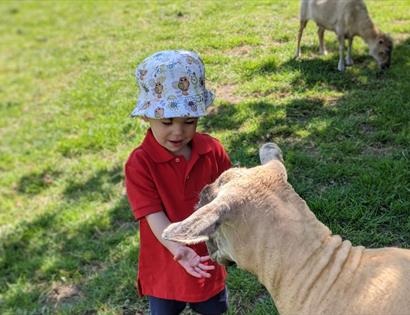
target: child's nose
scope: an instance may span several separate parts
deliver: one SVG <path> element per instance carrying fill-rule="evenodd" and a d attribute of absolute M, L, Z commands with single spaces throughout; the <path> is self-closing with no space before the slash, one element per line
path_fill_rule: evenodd
<path fill-rule="evenodd" d="M 175 125 L 174 123 L 174 126 L 173 131 L 175 135 L 179 135 L 183 134 L 183 125 L 181 124 L 176 123 Z"/>

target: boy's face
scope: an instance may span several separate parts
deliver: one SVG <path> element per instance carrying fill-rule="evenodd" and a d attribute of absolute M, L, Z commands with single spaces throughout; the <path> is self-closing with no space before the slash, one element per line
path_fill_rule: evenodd
<path fill-rule="evenodd" d="M 175 155 L 185 155 L 190 149 L 188 145 L 194 136 L 196 132 L 198 118 L 186 117 L 188 118 L 176 118 L 158 119 L 144 118 L 144 120 L 149 122 L 152 131 L 155 138 L 160 145 L 164 147 L 168 150 Z"/>

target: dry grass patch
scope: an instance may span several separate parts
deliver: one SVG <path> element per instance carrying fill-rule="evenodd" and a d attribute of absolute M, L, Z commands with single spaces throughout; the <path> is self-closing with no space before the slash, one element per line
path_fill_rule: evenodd
<path fill-rule="evenodd" d="M 410 33 L 396 33 L 393 35 L 393 39 L 395 43 L 396 44 L 401 44 L 410 39 Z"/>
<path fill-rule="evenodd" d="M 217 98 L 224 101 L 232 104 L 236 104 L 243 101 L 244 99 L 242 96 L 237 93 L 236 89 L 236 85 L 230 84 L 226 84 L 228 85 L 217 86 L 215 90 L 215 91 Z"/>
<path fill-rule="evenodd" d="M 392 23 L 392 24 L 397 25 L 407 25 L 409 24 L 409 20 L 405 19 L 396 19 L 398 20 L 394 20 Z"/>
<path fill-rule="evenodd" d="M 242 46 L 238 46 L 226 51 L 225 53 L 230 56 L 238 57 L 245 56 L 249 55 L 255 48 L 253 46 L 245 45 L 240 45 Z"/>
<path fill-rule="evenodd" d="M 339 102 L 341 96 L 328 95 L 324 95 L 316 99 L 323 101 L 324 106 L 329 107 L 334 107 L 338 104 L 338 100 Z"/>
<path fill-rule="evenodd" d="M 293 96 L 292 95 L 292 92 L 289 90 L 281 90 L 275 87 L 276 88 L 271 88 L 264 91 L 254 91 L 248 95 L 254 98 L 267 97 L 277 100 L 280 99 L 282 99 Z"/>
<path fill-rule="evenodd" d="M 82 297 L 82 293 L 79 287 L 80 286 L 69 284 L 55 283 L 52 288 L 47 298 L 47 301 L 51 304 L 55 306 L 57 306 L 63 304 L 68 304 L 75 303 L 78 299 Z"/>
<path fill-rule="evenodd" d="M 373 146 L 368 145 L 363 149 L 362 153 L 363 155 L 372 156 L 380 156 L 380 157 L 389 155 L 390 154 L 397 151 L 397 148 L 396 148 L 392 146 L 377 146 L 373 145 Z"/>

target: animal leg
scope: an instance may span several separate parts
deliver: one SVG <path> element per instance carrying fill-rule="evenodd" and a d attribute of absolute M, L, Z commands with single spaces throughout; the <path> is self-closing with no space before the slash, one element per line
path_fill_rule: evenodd
<path fill-rule="evenodd" d="M 346 66 L 350 66 L 353 65 L 353 61 L 351 57 L 352 45 L 353 41 L 353 37 L 350 37 L 348 40 L 348 46 L 346 60 Z"/>
<path fill-rule="evenodd" d="M 300 45 L 301 40 L 304 28 L 305 28 L 307 24 L 307 20 L 301 20 L 297 39 L 297 48 L 295 56 L 295 58 L 299 58 L 301 54 Z"/>
<path fill-rule="evenodd" d="M 319 53 L 322 55 L 327 55 L 327 51 L 325 47 L 324 39 L 324 35 L 325 29 L 323 27 L 319 26 L 318 25 L 318 30 L 319 46 Z"/>
<path fill-rule="evenodd" d="M 345 70 L 345 65 L 343 56 L 344 50 L 344 36 L 342 32 L 342 35 L 338 35 L 339 47 L 339 55 L 338 70 L 342 72 Z"/>

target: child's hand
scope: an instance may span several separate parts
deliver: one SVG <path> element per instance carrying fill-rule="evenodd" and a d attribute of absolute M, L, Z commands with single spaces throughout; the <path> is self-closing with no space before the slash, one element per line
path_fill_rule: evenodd
<path fill-rule="evenodd" d="M 161 237 L 162 233 L 166 227 L 170 225 L 171 223 L 163 211 L 160 211 L 147 215 L 147 220 L 150 227 L 156 237 L 174 256 L 174 260 L 178 262 L 186 271 L 186 272 L 195 277 L 200 278 L 208 278 L 212 275 L 206 271 L 209 271 L 215 269 L 215 266 L 211 266 L 202 263 L 210 259 L 209 255 L 201 257 L 191 248 L 185 245 L 171 241 L 166 240 Z"/>
<path fill-rule="evenodd" d="M 187 246 L 182 245 L 177 248 L 175 252 L 174 259 L 176 261 L 191 275 L 198 278 L 204 278 L 202 277 L 208 278 L 212 275 L 206 271 L 215 269 L 215 266 L 211 265 L 206 265 L 202 263 L 210 259 L 210 256 L 200 256 L 191 248 Z"/>

